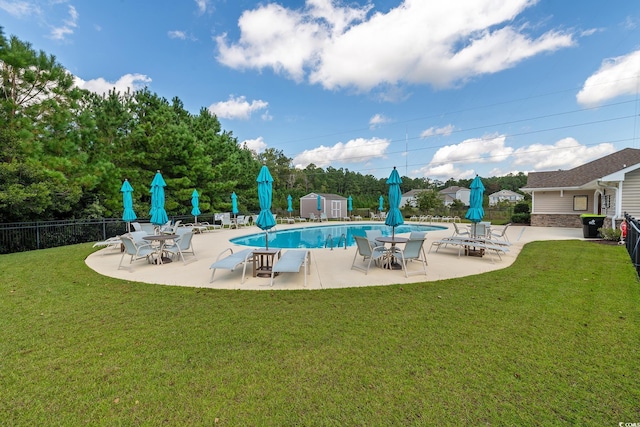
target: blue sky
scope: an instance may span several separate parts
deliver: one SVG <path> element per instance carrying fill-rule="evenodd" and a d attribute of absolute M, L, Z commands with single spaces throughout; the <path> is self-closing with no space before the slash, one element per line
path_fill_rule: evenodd
<path fill-rule="evenodd" d="M 6 36 L 14 35 L 53 56 L 75 76 L 78 85 L 101 94 L 114 87 L 120 90 L 145 87 L 169 100 L 177 96 L 193 114 L 206 107 L 217 115 L 223 127 L 253 150 L 279 149 L 300 168 L 312 163 L 323 168 L 330 166 L 386 178 L 395 165 L 402 175 L 442 180 L 505 175 L 509 173 L 567 169 L 627 147 L 640 148 L 640 2 L 635 0 L 585 1 L 531 0 L 404 0 L 355 1 L 151 0 L 0 0 L 0 23 Z"/>

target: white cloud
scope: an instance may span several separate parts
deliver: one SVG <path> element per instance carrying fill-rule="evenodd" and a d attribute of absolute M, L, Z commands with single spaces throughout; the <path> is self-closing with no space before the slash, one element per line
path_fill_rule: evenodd
<path fill-rule="evenodd" d="M 219 117 L 229 119 L 239 119 L 246 120 L 250 118 L 253 112 L 265 109 L 268 107 L 268 102 L 260 100 L 254 100 L 250 103 L 247 101 L 245 96 L 234 97 L 231 95 L 227 101 L 218 102 L 209 106 L 209 111 Z"/>
<path fill-rule="evenodd" d="M 144 88 L 149 83 L 153 80 L 149 77 L 142 74 L 126 74 L 114 82 L 109 82 L 103 78 L 99 78 L 86 81 L 76 76 L 74 78 L 74 82 L 77 87 L 99 94 L 105 94 L 114 89 L 118 92 L 124 93 L 129 89 L 133 91 Z"/>
<path fill-rule="evenodd" d="M 392 122 L 392 120 L 388 118 L 381 114 L 374 114 L 369 121 L 369 125 L 371 129 L 374 129 L 384 124 Z"/>
<path fill-rule="evenodd" d="M 180 30 L 175 30 L 171 31 L 168 31 L 168 37 L 174 39 L 179 39 L 183 40 L 187 39 L 187 36 L 185 32 Z"/>
<path fill-rule="evenodd" d="M 340 142 L 330 147 L 321 146 L 311 150 L 306 150 L 293 158 L 293 163 L 296 168 L 304 168 L 312 163 L 319 167 L 326 167 L 336 162 L 345 163 L 357 163 L 366 162 L 372 159 L 384 157 L 386 151 L 390 144 L 390 141 L 386 139 L 374 138 L 369 139 L 357 138 L 344 143 Z"/>
<path fill-rule="evenodd" d="M 438 128 L 432 127 L 425 130 L 421 132 L 420 137 L 422 139 L 434 136 L 450 136 L 455 129 L 454 125 L 449 124 L 445 126 Z"/>
<path fill-rule="evenodd" d="M 337 7 L 332 0 L 307 0 L 304 8 L 294 10 L 275 4 L 267 4 L 244 12 L 238 22 L 240 37 L 237 42 L 229 41 L 226 35 L 217 37 L 218 51 L 217 60 L 230 67 L 240 69 L 254 68 L 260 70 L 268 68 L 297 81 L 307 80 L 329 89 L 352 88 L 362 91 L 405 84 L 427 84 L 441 88 L 459 84 L 478 75 L 497 72 L 509 68 L 530 57 L 574 45 L 574 35 L 554 30 L 535 35 L 527 32 L 537 26 L 524 23 L 516 28 L 512 23 L 522 12 L 536 4 L 538 0 L 515 0 L 499 2 L 492 0 L 457 0 L 445 2 L 428 2 L 421 0 L 406 0 L 386 13 L 379 12 L 368 15 L 373 7 L 371 3 L 361 7 Z"/>
<path fill-rule="evenodd" d="M 79 17 L 78 13 L 74 6 L 70 5 L 68 7 L 69 17 L 63 21 L 64 25 L 52 28 L 51 32 L 50 37 L 55 40 L 63 40 L 67 36 L 73 34 L 74 30 L 77 26 L 77 22 Z"/>
<path fill-rule="evenodd" d="M 516 149 L 513 153 L 513 164 L 516 166 L 522 166 L 529 171 L 548 171 L 561 169 L 566 170 L 579 166 L 595 159 L 603 157 L 616 151 L 614 145 L 610 143 L 602 143 L 591 147 L 582 145 L 574 138 L 568 137 L 560 140 L 553 144 L 534 144 Z"/>
<path fill-rule="evenodd" d="M 451 178 L 457 179 L 473 177 L 476 173 L 474 167 L 463 166 L 466 165 L 473 165 L 489 163 L 498 163 L 507 160 L 513 152 L 513 148 L 509 147 L 505 145 L 506 139 L 505 135 L 492 134 L 479 138 L 473 138 L 465 140 L 458 144 L 447 145 L 437 150 L 429 164 L 412 172 L 417 175 L 445 180 Z"/>
<path fill-rule="evenodd" d="M 579 92 L 576 97 L 578 103 L 589 106 L 595 106 L 614 98 L 618 96 L 627 95 L 632 95 L 638 93 L 638 70 L 640 70 L 640 49 L 626 55 L 613 58 L 607 59 L 602 63 L 599 70 L 588 78 Z"/>
<path fill-rule="evenodd" d="M 262 152 L 267 148 L 267 144 L 264 141 L 263 137 L 259 136 L 261 137 L 259 137 L 255 139 L 250 139 L 243 141 L 242 145 L 243 145 L 247 148 L 257 153 L 261 153 Z"/>
<path fill-rule="evenodd" d="M 209 0 L 195 0 L 196 6 L 197 4 L 199 14 L 204 14 L 207 10 L 209 4 Z"/>
<path fill-rule="evenodd" d="M 27 1 L 18 1 L 0 0 L 0 8 L 11 15 L 17 17 L 23 17 L 31 15 L 38 15 L 43 14 L 41 10 L 38 6 Z"/>
<path fill-rule="evenodd" d="M 432 159 L 431 163 L 436 165 L 450 163 L 456 163 L 460 162 L 465 163 L 488 163 L 504 161 L 512 154 L 514 149 L 505 145 L 506 135 L 493 135 L 487 135 L 481 138 L 473 138 L 465 140 L 458 144 L 445 146 L 437 150 Z"/>

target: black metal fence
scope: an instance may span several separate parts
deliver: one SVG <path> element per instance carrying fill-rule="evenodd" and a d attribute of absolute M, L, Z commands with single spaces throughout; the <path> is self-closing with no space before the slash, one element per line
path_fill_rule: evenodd
<path fill-rule="evenodd" d="M 636 219 L 625 213 L 625 219 L 627 224 L 627 228 L 625 242 L 626 248 L 630 256 L 634 266 L 639 276 L 640 274 L 640 222 Z"/>
<path fill-rule="evenodd" d="M 0 254 L 4 254 L 56 247 L 74 244 L 101 241 L 127 232 L 127 224 L 119 218 L 106 218 L 102 219 L 91 219 L 6 223 L 0 224 Z M 185 222 L 193 222 L 193 216 L 181 216 L 169 217 L 173 221 L 181 220 Z M 199 216 L 198 220 L 213 223 L 213 214 Z"/>

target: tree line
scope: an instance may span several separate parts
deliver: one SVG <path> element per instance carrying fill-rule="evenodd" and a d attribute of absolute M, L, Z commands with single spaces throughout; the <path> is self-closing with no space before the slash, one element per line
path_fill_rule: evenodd
<path fill-rule="evenodd" d="M 260 153 L 253 152 L 238 142 L 232 131 L 222 129 L 217 117 L 204 107 L 196 114 L 188 113 L 179 97 L 168 100 L 146 89 L 122 93 L 114 90 L 101 95 L 75 87 L 72 76 L 54 56 L 34 49 L 30 44 L 14 36 L 6 37 L 0 27 L 0 222 L 85 218 L 118 217 L 122 214 L 121 183 L 127 178 L 134 188 L 134 209 L 140 218 L 148 217 L 150 202 L 149 186 L 156 171 L 161 171 L 167 184 L 165 208 L 170 215 L 185 215 L 191 211 L 191 194 L 195 188 L 199 191 L 201 212 L 221 212 L 231 210 L 231 193 L 236 192 L 241 212 L 259 211 L 255 179 L 262 164 L 268 165 L 274 180 L 274 211 L 286 209 L 288 194 L 295 200 L 310 192 L 329 193 L 352 196 L 354 207 L 376 209 L 379 195 L 387 193 L 386 180 L 340 168 L 321 168 L 311 164 L 303 169 L 295 169 L 290 158 L 279 150 L 270 148 Z M 402 192 L 420 188 L 437 190 L 451 185 L 468 186 L 472 180 L 449 180 L 445 182 L 423 178 L 403 177 Z M 488 193 L 504 189 L 516 191 L 526 183 L 526 174 L 483 178 Z"/>

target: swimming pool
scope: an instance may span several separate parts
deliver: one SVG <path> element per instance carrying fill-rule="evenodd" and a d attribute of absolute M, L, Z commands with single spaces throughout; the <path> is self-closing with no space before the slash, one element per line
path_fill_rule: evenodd
<path fill-rule="evenodd" d="M 355 245 L 354 235 L 365 237 L 365 230 L 380 230 L 384 236 L 390 236 L 392 232 L 391 227 L 384 224 L 344 224 L 340 225 L 330 225 L 292 228 L 268 233 L 269 247 L 278 248 L 313 248 L 336 247 L 345 245 L 342 242 L 346 236 L 347 247 Z M 265 247 L 265 232 L 258 233 L 231 239 L 232 243 L 240 245 L 261 247 Z M 396 227 L 395 234 L 408 233 L 412 231 L 430 231 L 446 229 L 448 227 L 414 224 L 405 224 Z"/>

